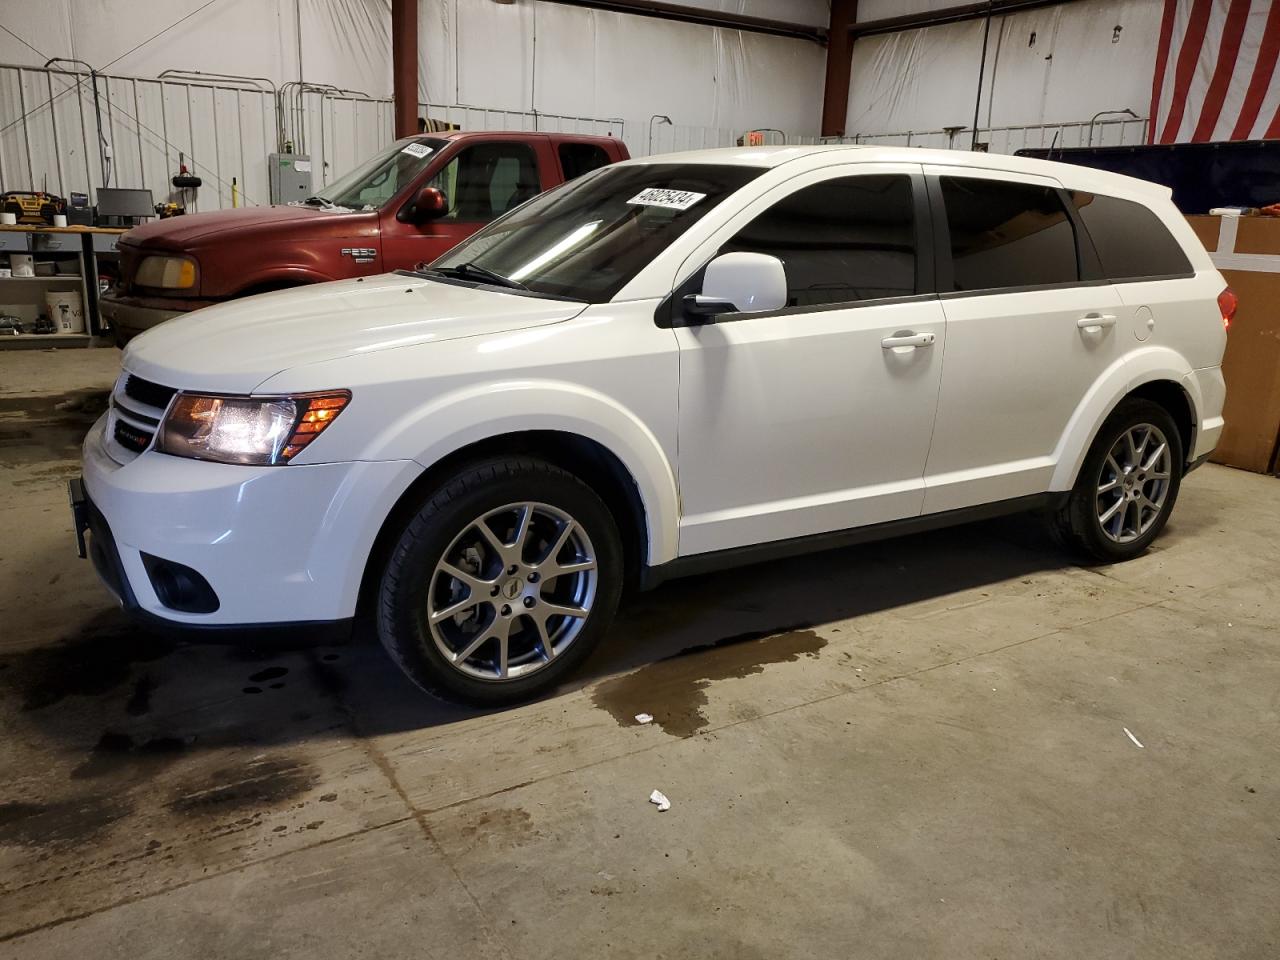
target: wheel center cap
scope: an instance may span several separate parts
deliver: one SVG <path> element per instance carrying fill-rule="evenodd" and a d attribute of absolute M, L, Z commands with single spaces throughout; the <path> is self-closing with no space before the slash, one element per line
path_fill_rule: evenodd
<path fill-rule="evenodd" d="M 501 588 L 501 592 L 504 597 L 509 600 L 513 600 L 519 597 L 523 593 L 524 587 L 524 581 L 517 577 L 514 577 L 505 582 Z"/>

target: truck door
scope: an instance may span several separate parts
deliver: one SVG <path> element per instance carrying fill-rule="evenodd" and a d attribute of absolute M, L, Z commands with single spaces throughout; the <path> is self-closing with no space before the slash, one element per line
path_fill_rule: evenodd
<path fill-rule="evenodd" d="M 386 270 L 410 269 L 419 263 L 429 263 L 494 219 L 558 182 L 554 163 L 548 163 L 548 148 L 544 137 L 536 141 L 485 140 L 464 146 L 433 174 L 415 187 L 414 194 L 424 187 L 435 187 L 445 195 L 448 213 L 433 220 L 416 224 L 406 215 L 412 203 L 412 195 L 404 205 L 384 211 L 382 227 L 383 263 Z"/>

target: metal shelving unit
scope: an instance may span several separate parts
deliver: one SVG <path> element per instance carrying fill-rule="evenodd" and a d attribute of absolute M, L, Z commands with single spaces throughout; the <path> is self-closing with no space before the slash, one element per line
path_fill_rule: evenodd
<path fill-rule="evenodd" d="M 37 264 L 52 263 L 56 272 L 48 276 L 20 277 L 0 277 L 0 314 L 17 316 L 28 324 L 47 313 L 45 294 L 50 291 L 74 291 L 80 294 L 86 329 L 82 334 L 0 334 L 0 349 L 91 346 L 95 337 L 103 332 L 98 309 L 98 259 L 115 257 L 115 245 L 122 230 L 76 227 L 62 228 L 18 225 L 0 227 L 0 264 L 8 260 L 11 254 L 31 254 Z"/>

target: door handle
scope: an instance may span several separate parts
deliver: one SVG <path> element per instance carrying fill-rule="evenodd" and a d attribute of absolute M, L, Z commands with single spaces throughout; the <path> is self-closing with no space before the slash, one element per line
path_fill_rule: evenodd
<path fill-rule="evenodd" d="M 1090 331 L 1095 331 L 1116 326 L 1117 318 L 1113 315 L 1107 315 L 1095 313 L 1091 313 L 1077 319 L 1077 327 L 1083 330 Z"/>
<path fill-rule="evenodd" d="M 882 348 L 886 350 L 893 350 L 899 348 L 912 348 L 930 346 L 936 341 L 936 335 L 931 333 L 919 334 L 905 333 L 884 338 L 881 342 Z"/>

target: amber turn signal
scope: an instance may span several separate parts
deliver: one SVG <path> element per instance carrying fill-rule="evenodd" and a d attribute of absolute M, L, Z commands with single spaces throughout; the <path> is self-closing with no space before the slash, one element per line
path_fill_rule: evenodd
<path fill-rule="evenodd" d="M 291 459 L 303 449 L 332 423 L 351 400 L 350 392 L 343 392 L 296 397 L 295 402 L 299 404 L 300 415 L 288 440 L 281 453 L 281 460 L 285 462 Z"/>

